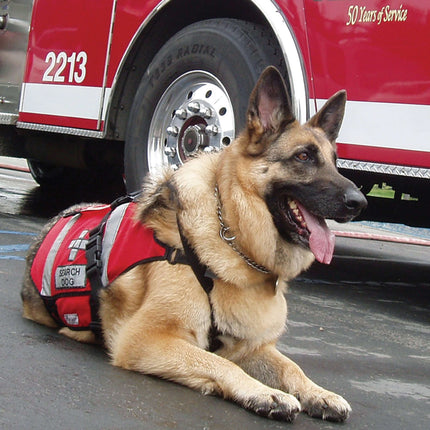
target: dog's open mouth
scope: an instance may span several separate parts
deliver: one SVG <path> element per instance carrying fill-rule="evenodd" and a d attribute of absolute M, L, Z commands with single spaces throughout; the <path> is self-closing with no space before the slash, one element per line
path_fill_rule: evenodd
<path fill-rule="evenodd" d="M 290 198 L 280 200 L 280 208 L 287 226 L 289 230 L 297 235 L 301 243 L 309 247 L 311 251 L 314 255 L 317 261 L 326 264 L 330 263 L 333 256 L 335 241 L 335 235 L 331 232 L 323 218 L 315 216 L 311 213 L 300 203 Z"/>

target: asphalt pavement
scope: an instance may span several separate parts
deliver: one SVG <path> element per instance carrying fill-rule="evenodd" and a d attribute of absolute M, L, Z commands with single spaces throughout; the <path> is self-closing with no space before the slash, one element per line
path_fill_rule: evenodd
<path fill-rule="evenodd" d="M 289 310 L 287 329 L 279 343 L 279 348 L 302 367 L 309 376 L 319 384 L 344 396 L 351 404 L 353 413 L 345 425 L 323 422 L 300 414 L 294 424 L 286 424 L 263 419 L 219 398 L 205 396 L 179 385 L 116 368 L 110 365 L 106 352 L 99 347 L 80 344 L 60 336 L 53 330 L 22 319 L 19 293 L 24 267 L 24 258 L 30 242 L 46 220 L 46 216 L 80 195 L 45 195 L 31 179 L 26 171 L 11 171 L 0 167 L 0 321 L 0 428 L 9 429 L 229 429 L 282 429 L 286 428 L 315 429 L 428 429 L 430 421 L 430 246 L 429 231 L 399 226 L 359 223 L 344 225 L 330 224 L 331 228 L 338 233 L 333 263 L 329 266 L 315 265 L 291 284 L 287 295 Z"/>

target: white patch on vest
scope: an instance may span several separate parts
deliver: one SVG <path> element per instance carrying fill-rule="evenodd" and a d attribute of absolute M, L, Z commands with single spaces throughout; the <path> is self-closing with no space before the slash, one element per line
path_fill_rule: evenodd
<path fill-rule="evenodd" d="M 85 237 L 89 231 L 90 230 L 84 230 L 80 234 L 78 239 L 72 240 L 67 248 L 71 249 L 69 256 L 69 261 L 74 261 L 77 255 L 78 251 L 87 249 L 86 248 L 86 244 L 87 246 L 88 239 L 85 239 Z"/>
<path fill-rule="evenodd" d="M 70 314 L 63 314 L 63 316 L 68 325 L 73 326 L 78 326 L 79 324 L 79 318 L 78 314 L 74 313 Z"/>
<path fill-rule="evenodd" d="M 62 289 L 66 289 L 85 288 L 86 280 L 85 265 L 71 265 L 67 266 L 57 266 L 55 274 L 55 284 L 57 290 Z"/>

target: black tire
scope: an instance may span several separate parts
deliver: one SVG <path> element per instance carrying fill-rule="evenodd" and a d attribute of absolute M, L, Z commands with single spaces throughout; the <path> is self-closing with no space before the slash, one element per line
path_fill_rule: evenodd
<path fill-rule="evenodd" d="M 145 173 L 168 163 L 178 166 L 198 150 L 218 150 L 227 145 L 243 127 L 250 93 L 263 69 L 268 65 L 274 65 L 286 76 L 278 44 L 266 28 L 247 22 L 231 19 L 213 19 L 192 24 L 179 32 L 168 41 L 156 55 L 142 78 L 134 99 L 128 123 L 125 147 L 125 175 L 128 193 L 139 190 Z M 215 93 L 221 97 L 211 97 Z"/>
<path fill-rule="evenodd" d="M 75 193 L 84 195 L 93 191 L 97 194 L 91 198 L 99 200 L 98 193 L 102 196 L 106 195 L 108 200 L 113 200 L 120 195 L 124 195 L 125 191 L 122 174 L 117 168 L 110 166 L 108 171 L 105 164 L 98 167 L 94 166 L 90 169 L 81 169 L 61 166 L 57 166 L 34 160 L 27 160 L 28 167 L 33 178 L 42 188 L 50 190 L 54 189 L 58 191 L 62 190 L 71 195 Z M 106 198 L 101 198 L 102 202 Z"/>
<path fill-rule="evenodd" d="M 53 187 L 61 185 L 65 182 L 68 175 L 66 171 L 67 169 L 63 167 L 55 166 L 34 160 L 27 159 L 27 162 L 30 172 L 34 180 L 40 185 L 46 187 Z"/>

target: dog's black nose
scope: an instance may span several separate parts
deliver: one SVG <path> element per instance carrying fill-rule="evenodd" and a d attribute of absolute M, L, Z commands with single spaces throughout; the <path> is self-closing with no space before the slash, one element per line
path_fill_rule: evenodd
<path fill-rule="evenodd" d="M 346 191 L 344 195 L 344 203 L 347 209 L 353 214 L 358 215 L 361 211 L 367 207 L 367 201 L 364 195 L 359 189 L 355 187 L 349 187 Z"/>

